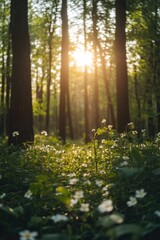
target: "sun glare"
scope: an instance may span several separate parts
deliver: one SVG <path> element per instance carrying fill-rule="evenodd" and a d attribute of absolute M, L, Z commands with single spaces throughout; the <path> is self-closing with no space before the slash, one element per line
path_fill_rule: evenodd
<path fill-rule="evenodd" d="M 88 51 L 86 52 L 85 53 L 82 49 L 82 51 L 79 49 L 78 49 L 72 53 L 73 62 L 72 63 L 80 67 L 89 66 L 87 67 L 92 67 L 93 65 L 93 58 L 92 53 Z"/>

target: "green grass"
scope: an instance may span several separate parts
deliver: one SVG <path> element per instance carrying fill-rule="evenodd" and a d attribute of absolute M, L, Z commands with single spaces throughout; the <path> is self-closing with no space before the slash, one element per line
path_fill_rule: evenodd
<path fill-rule="evenodd" d="M 79 144 L 71 144 L 62 145 L 60 141 L 54 137 L 36 136 L 35 144 L 22 149 L 12 146 L 8 147 L 5 142 L 0 145 L 0 227 L 0 240 L 34 239 L 47 240 L 124 240 L 160 240 L 160 230 L 160 137 L 158 134 L 155 139 L 149 140 L 144 134 L 138 137 L 136 131 L 130 131 L 126 134 L 119 136 L 113 131 L 105 127 L 93 133 L 93 141 L 87 145 Z M 38 233 L 26 238 L 20 238 L 24 230 Z M 132 206 L 128 206 L 131 195 L 135 201 Z M 140 191 L 138 196 L 137 190 Z"/>

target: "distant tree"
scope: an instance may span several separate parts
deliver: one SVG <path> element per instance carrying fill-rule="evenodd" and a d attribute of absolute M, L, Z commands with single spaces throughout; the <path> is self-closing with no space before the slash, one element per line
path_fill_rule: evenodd
<path fill-rule="evenodd" d="M 12 69 L 12 76 L 11 95 L 11 99 L 9 121 L 9 135 L 8 144 L 20 144 L 26 142 L 34 142 L 33 122 L 32 115 L 31 78 L 31 73 L 30 50 L 30 44 L 28 24 L 28 0 L 11 0 L 11 27 L 12 49 L 13 58 Z M 14 131 L 19 131 L 19 136 L 13 136 Z"/>
<path fill-rule="evenodd" d="M 115 2 L 116 14 L 116 26 L 115 41 L 116 61 L 116 73 L 117 93 L 117 126 L 118 132 L 122 132 L 126 130 L 126 126 L 130 121 L 129 108 L 128 87 L 127 65 L 126 60 L 126 35 L 125 31 L 126 23 L 126 0 L 116 0 Z"/>
<path fill-rule="evenodd" d="M 93 100 L 94 105 L 94 109 L 95 117 L 94 115 L 95 123 L 95 128 L 97 129 L 99 127 L 100 121 L 99 104 L 99 99 L 98 82 L 98 73 L 97 60 L 98 56 L 97 45 L 97 34 L 98 36 L 97 27 L 97 6 L 98 0 L 92 0 L 92 12 L 93 30 L 93 40 L 94 58 L 94 102 Z"/>
<path fill-rule="evenodd" d="M 85 65 L 84 70 L 84 110 L 85 126 L 85 143 L 89 142 L 90 139 L 89 134 L 89 125 L 88 112 L 89 108 L 88 103 L 89 105 L 88 100 L 88 72 L 87 65 Z M 87 11 L 86 0 L 83 0 L 83 23 L 84 39 L 84 52 L 88 51 L 87 50 L 87 40 L 86 23 Z"/>
<path fill-rule="evenodd" d="M 6 93 L 6 67 L 6 58 L 8 41 L 9 37 L 8 32 L 8 27 L 9 23 L 8 20 L 9 16 L 8 11 L 9 5 L 7 1 L 2 0 L 0 3 L 0 14 L 1 20 L 0 33 L 1 37 L 0 42 L 1 46 L 0 57 L 0 65 L 1 63 L 0 70 L 1 68 L 0 75 L 0 86 L 1 84 L 0 93 L 0 135 L 3 136 L 6 134 L 6 97 L 5 99 Z"/>
<path fill-rule="evenodd" d="M 49 7 L 46 11 L 46 20 L 48 40 L 49 58 L 48 74 L 47 89 L 47 99 L 46 116 L 46 130 L 49 134 L 50 128 L 50 96 L 51 94 L 50 89 L 52 81 L 52 74 L 53 50 L 53 39 L 56 27 L 55 25 L 56 23 L 57 17 L 57 13 L 58 1 L 52 1 L 51 3 L 50 10 Z"/>

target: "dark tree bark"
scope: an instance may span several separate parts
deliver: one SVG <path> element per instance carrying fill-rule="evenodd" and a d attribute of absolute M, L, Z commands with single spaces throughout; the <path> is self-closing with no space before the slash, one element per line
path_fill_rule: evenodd
<path fill-rule="evenodd" d="M 73 138 L 73 128 L 71 114 L 70 102 L 69 95 L 69 58 L 68 54 L 69 50 L 69 41 L 68 24 L 67 5 L 67 0 L 63 0 L 62 3 L 61 15 L 62 21 L 62 39 L 61 48 L 62 46 L 61 55 L 61 71 L 60 90 L 60 100 L 59 119 L 59 135 L 64 143 L 65 143 L 66 139 L 66 120 L 68 116 L 70 134 L 71 138 Z"/>
<path fill-rule="evenodd" d="M 89 132 L 89 126 L 88 111 L 89 111 L 88 106 L 88 72 L 87 65 L 85 65 L 84 72 L 84 109 L 85 125 L 85 143 L 88 143 L 90 141 Z M 83 0 L 83 22 L 84 38 L 84 50 L 86 53 L 87 49 L 87 41 L 86 24 L 86 15 L 87 13 L 86 0 Z"/>
<path fill-rule="evenodd" d="M 63 141 L 64 143 L 66 140 L 66 84 L 68 77 L 68 43 L 68 30 L 67 32 L 68 26 L 67 5 L 67 0 L 65 0 L 63 1 L 62 2 L 61 16 L 62 22 L 62 31 L 61 54 L 61 70 L 60 89 L 60 100 L 59 119 L 59 135 Z M 66 25 L 67 23 L 67 27 Z"/>
<path fill-rule="evenodd" d="M 2 37 L 2 59 L 1 76 L 1 104 L 0 108 L 1 106 L 0 117 L 0 135 L 3 136 L 4 136 L 5 130 L 5 79 L 6 75 L 5 68 L 5 27 L 4 29 L 5 23 L 5 12 L 4 14 L 5 9 L 5 5 L 3 5 L 2 11 L 3 9 L 2 16 L 2 34 L 1 39 Z"/>
<path fill-rule="evenodd" d="M 93 3 L 92 9 L 92 13 L 93 29 L 93 40 L 94 56 L 94 102 L 93 100 L 94 104 L 95 116 L 94 115 L 95 122 L 95 126 L 96 130 L 98 128 L 100 124 L 99 107 L 99 100 L 98 83 L 98 78 L 97 61 L 97 55 L 98 57 L 97 50 L 97 46 L 96 41 L 98 33 L 97 32 L 97 0 L 92 0 L 92 5 Z"/>
<path fill-rule="evenodd" d="M 2 85 L 1 90 L 1 107 L 0 122 L 0 135 L 3 136 L 4 136 L 5 128 L 5 63 L 4 54 L 4 50 L 3 48 L 2 59 L 2 69 L 1 67 L 2 76 L 1 87 Z"/>
<path fill-rule="evenodd" d="M 51 9 L 51 13 L 46 13 L 47 15 L 46 14 L 48 21 L 48 41 L 49 55 L 48 60 L 49 58 L 48 76 L 47 89 L 47 101 L 46 118 L 46 130 L 48 133 L 49 135 L 50 127 L 50 99 L 51 93 L 50 89 L 52 81 L 52 58 L 53 52 L 52 48 L 53 38 L 55 31 L 55 27 L 57 16 L 57 10 L 58 2 L 56 1 L 55 0 L 52 4 Z M 53 17 L 54 15 L 54 19 Z"/>
<path fill-rule="evenodd" d="M 130 122 L 129 107 L 128 86 L 127 68 L 126 57 L 126 36 L 125 32 L 126 20 L 126 0 L 117 0 L 115 1 L 116 13 L 116 26 L 115 41 L 116 61 L 116 73 L 117 93 L 117 126 L 118 132 L 122 132 L 126 130 L 126 124 Z"/>
<path fill-rule="evenodd" d="M 52 75 L 51 77 L 52 61 L 52 41 L 53 33 L 51 29 L 51 27 L 52 23 L 50 21 L 49 32 L 49 37 L 48 41 L 49 51 L 49 66 L 48 75 L 47 90 L 47 102 L 46 117 L 46 130 L 49 135 L 50 125 L 50 91 L 51 81 Z"/>
<path fill-rule="evenodd" d="M 138 116 L 137 115 L 138 119 L 138 125 L 137 123 L 138 130 L 141 130 L 142 126 L 141 121 L 142 123 L 141 114 L 141 102 L 139 97 L 138 84 L 138 83 L 137 68 L 135 64 L 134 63 L 133 69 L 134 67 L 134 78 L 135 92 L 135 96 L 137 104 L 137 108 Z"/>
<path fill-rule="evenodd" d="M 12 46 L 13 59 L 12 68 L 12 75 L 11 96 L 11 100 L 9 122 L 9 138 L 8 140 L 9 144 L 21 144 L 25 142 L 34 142 L 33 122 L 32 109 L 31 86 L 31 73 L 30 50 L 30 44 L 28 24 L 28 0 L 11 0 L 11 24 Z M 19 132 L 19 136 L 15 137 L 13 135 L 14 130 Z"/>
<path fill-rule="evenodd" d="M 11 23 L 9 23 L 8 38 L 7 54 L 6 65 L 6 133 L 8 136 L 9 126 L 9 114 L 10 100 L 10 96 L 11 80 Z"/>

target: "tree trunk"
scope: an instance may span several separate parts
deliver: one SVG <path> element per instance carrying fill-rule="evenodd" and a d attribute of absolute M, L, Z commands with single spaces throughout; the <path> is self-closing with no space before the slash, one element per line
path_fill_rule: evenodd
<path fill-rule="evenodd" d="M 10 96 L 11 80 L 11 23 L 9 23 L 8 38 L 7 54 L 6 65 L 6 132 L 8 136 L 9 128 L 9 114 L 10 100 Z"/>
<path fill-rule="evenodd" d="M 126 18 L 126 0 L 117 0 L 115 1 L 116 13 L 116 26 L 115 41 L 116 61 L 116 73 L 117 93 L 117 124 L 118 132 L 122 132 L 126 130 L 126 124 L 130 122 L 129 107 L 128 86 L 127 66 L 126 59 L 126 36 L 125 32 Z"/>
<path fill-rule="evenodd" d="M 134 78 L 135 92 L 135 96 L 137 104 L 138 116 L 138 128 L 140 131 L 142 127 L 141 120 L 141 104 L 138 91 L 138 85 L 137 72 L 137 68 L 135 64 L 134 63 L 133 69 L 134 67 Z"/>
<path fill-rule="evenodd" d="M 85 125 L 85 143 L 88 143 L 90 141 L 89 132 L 89 128 L 88 111 L 88 72 L 87 65 L 85 65 L 84 70 L 84 109 Z M 86 27 L 86 11 L 87 13 L 86 4 L 86 0 L 83 0 L 83 22 L 84 38 L 84 52 L 88 51 L 87 50 L 87 44 Z"/>
<path fill-rule="evenodd" d="M 12 75 L 11 96 L 11 100 L 9 122 L 9 138 L 8 140 L 9 144 L 21 144 L 25 142 L 34 142 L 33 121 L 32 108 L 31 85 L 31 73 L 30 50 L 30 45 L 28 23 L 28 0 L 11 0 L 11 24 L 12 46 L 13 59 L 12 70 Z M 19 136 L 14 137 L 13 132 L 19 131 Z"/>
<path fill-rule="evenodd" d="M 94 115 L 95 122 L 95 126 L 96 130 L 98 128 L 100 124 L 99 107 L 99 100 L 98 83 L 98 77 L 97 60 L 97 46 L 96 42 L 97 36 L 97 0 L 92 0 L 93 7 L 92 10 L 93 29 L 93 41 L 94 57 L 94 102 L 93 100 L 94 104 L 95 116 Z"/>
<path fill-rule="evenodd" d="M 3 4 L 2 11 L 3 9 L 2 16 L 2 37 L 1 35 L 2 39 L 2 59 L 1 76 L 2 76 L 1 79 L 1 103 L 0 120 L 0 135 L 3 136 L 4 136 L 5 130 L 5 76 L 6 78 L 5 69 L 5 28 L 4 30 L 5 22 L 5 15 L 4 10 L 5 12 L 5 7 Z"/>
<path fill-rule="evenodd" d="M 63 0 L 62 3 L 61 15 L 62 21 L 62 44 L 61 57 L 61 71 L 60 90 L 60 101 L 59 120 L 59 135 L 65 144 L 66 138 L 66 120 L 68 117 L 68 119 L 70 134 L 71 139 L 73 139 L 73 127 L 71 115 L 70 101 L 69 92 L 69 58 L 68 54 L 69 50 L 69 41 L 68 24 L 67 5 L 67 0 Z"/>
<path fill-rule="evenodd" d="M 67 83 L 69 75 L 68 68 L 68 49 L 69 45 L 68 32 L 68 25 L 67 6 L 67 0 L 63 0 L 62 3 L 61 15 L 62 21 L 62 33 L 61 52 L 61 70 L 60 89 L 60 100 L 59 119 L 59 135 L 64 143 L 65 143 L 66 139 L 66 97 Z"/>
<path fill-rule="evenodd" d="M 51 81 L 52 75 L 51 77 L 52 59 L 52 40 L 53 32 L 51 30 L 51 24 L 50 22 L 49 33 L 49 38 L 48 42 L 49 50 L 49 64 L 48 75 L 47 90 L 47 102 L 46 117 L 46 130 L 49 135 L 50 121 L 50 91 Z"/>

